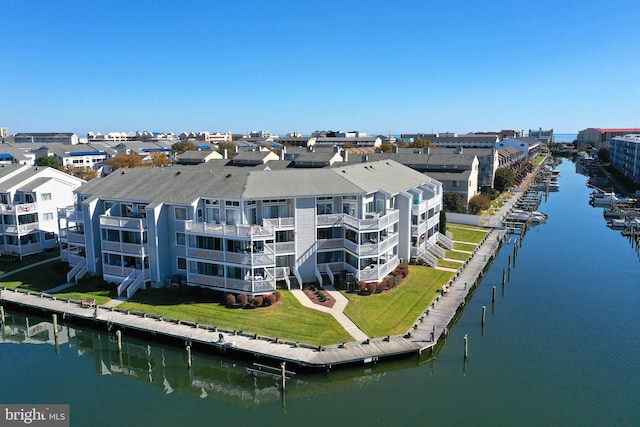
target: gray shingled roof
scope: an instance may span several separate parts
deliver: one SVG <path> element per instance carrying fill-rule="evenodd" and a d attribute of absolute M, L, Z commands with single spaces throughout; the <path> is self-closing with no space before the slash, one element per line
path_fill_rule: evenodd
<path fill-rule="evenodd" d="M 162 202 L 192 203 L 200 197 L 208 195 L 214 195 L 221 198 L 235 199 L 280 198 L 289 197 L 368 193 L 380 189 L 389 193 L 401 192 L 425 182 L 431 181 L 429 177 L 393 161 L 383 161 L 364 164 L 348 165 L 337 168 L 271 170 L 226 167 L 214 169 L 200 167 L 140 168 L 117 170 L 107 177 L 90 181 L 78 189 L 78 193 L 91 195 L 88 202 L 98 197 L 137 201 L 144 201 L 154 204 Z"/>

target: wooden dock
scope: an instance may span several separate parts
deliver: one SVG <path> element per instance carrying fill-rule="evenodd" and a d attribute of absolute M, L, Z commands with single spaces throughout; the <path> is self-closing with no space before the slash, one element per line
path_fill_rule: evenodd
<path fill-rule="evenodd" d="M 181 342 L 186 346 L 208 349 L 222 353 L 242 354 L 255 358 L 265 358 L 287 363 L 287 366 L 328 369 L 339 365 L 369 363 L 374 363 L 383 358 L 420 354 L 425 350 L 432 349 L 437 343 L 439 338 L 445 335 L 459 308 L 463 306 L 469 292 L 481 279 L 485 270 L 504 238 L 504 230 L 494 229 L 485 238 L 459 272 L 447 284 L 448 292 L 437 297 L 425 310 L 406 334 L 365 340 L 361 342 L 351 342 L 328 346 L 312 346 L 280 339 L 218 328 L 121 310 L 116 307 L 92 306 L 82 301 L 71 301 L 43 293 L 27 292 L 10 288 L 0 288 L 0 303 L 53 313 L 62 319 L 92 322 L 97 326 L 113 332 L 120 330 L 126 336 L 128 330 L 155 336 L 160 336 Z"/>

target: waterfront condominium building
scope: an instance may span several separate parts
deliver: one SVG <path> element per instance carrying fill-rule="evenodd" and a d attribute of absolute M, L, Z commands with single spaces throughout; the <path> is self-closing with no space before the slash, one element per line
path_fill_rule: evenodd
<path fill-rule="evenodd" d="M 623 136 L 613 137 L 610 141 L 610 159 L 612 166 L 636 184 L 640 184 L 640 134 L 630 134 Z"/>
<path fill-rule="evenodd" d="M 55 248 L 58 244 L 57 236 L 59 227 L 56 218 L 58 208 L 62 208 L 74 202 L 74 195 L 73 190 L 82 185 L 85 181 L 49 167 L 37 167 L 22 165 L 1 165 L 0 170 L 0 254 L 14 256 L 20 258 L 29 255 L 39 253 L 48 248 Z"/>
<path fill-rule="evenodd" d="M 72 267 L 69 277 L 88 272 L 103 276 L 106 281 L 116 284 L 119 295 L 129 296 L 139 288 L 180 283 L 221 291 L 254 295 L 274 292 L 277 280 L 289 287 L 298 287 L 301 283 L 331 281 L 348 276 L 357 280 L 380 281 L 401 262 L 420 256 L 444 237 L 439 232 L 439 213 L 442 208 L 442 186 L 438 181 L 391 160 L 328 168 L 265 170 L 237 167 L 208 168 L 204 167 L 139 168 L 118 170 L 103 179 L 90 181 L 76 190 L 76 204 L 59 212 L 59 223 L 65 237 L 61 244 L 62 256 Z"/>

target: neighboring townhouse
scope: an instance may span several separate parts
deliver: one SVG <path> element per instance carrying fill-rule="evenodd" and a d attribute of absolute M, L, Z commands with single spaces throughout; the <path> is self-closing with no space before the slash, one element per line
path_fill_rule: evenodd
<path fill-rule="evenodd" d="M 0 250 L 2 254 L 8 254 L 21 258 L 28 255 L 39 253 L 48 248 L 55 248 L 58 244 L 57 238 L 58 226 L 56 219 L 58 209 L 67 206 L 75 200 L 73 191 L 86 181 L 71 176 L 52 168 L 17 165 L 1 165 L 0 170 L 0 205 L 1 217 Z"/>
<path fill-rule="evenodd" d="M 622 137 L 628 134 L 640 134 L 640 128 L 588 128 L 578 132 L 577 137 L 577 142 L 578 148 L 584 148 L 587 144 L 591 144 L 597 146 L 609 144 L 614 137 Z"/>
<path fill-rule="evenodd" d="M 498 151 L 499 161 L 499 167 L 510 169 L 514 167 L 523 161 L 527 158 L 524 152 L 512 147 L 507 147 Z"/>
<path fill-rule="evenodd" d="M 370 153 L 359 155 L 348 155 L 345 161 L 351 164 L 390 159 L 417 171 L 425 174 L 441 183 L 444 192 L 454 192 L 459 193 L 464 197 L 465 203 L 480 192 L 479 181 L 479 161 L 477 156 L 460 147 L 454 149 L 424 148 L 401 148 L 395 147 L 393 153 Z M 341 167 L 339 163 L 333 167 Z"/>
<path fill-rule="evenodd" d="M 313 281 L 331 281 L 350 273 L 356 280 L 380 281 L 401 262 L 421 256 L 439 241 L 447 239 L 439 233 L 439 214 L 442 207 L 442 186 L 438 181 L 391 160 L 379 161 L 331 168 L 264 170 L 242 167 L 208 168 L 204 167 L 138 168 L 117 171 L 103 179 L 90 181 L 77 190 L 77 204 L 58 212 L 62 233 L 61 256 L 72 264 L 69 280 L 86 272 L 103 276 L 106 281 L 116 284 L 119 295 L 129 296 L 139 288 L 177 282 L 228 292 L 254 295 L 274 292 L 278 280 L 290 287 Z M 170 279 L 181 275 L 181 280 Z"/>
<path fill-rule="evenodd" d="M 293 167 L 311 168 L 332 166 L 343 161 L 343 151 L 339 146 L 328 147 L 323 147 L 309 146 L 305 147 L 295 146 L 282 146 L 278 151 L 279 155 L 282 160 L 289 160 L 293 162 Z"/>
<path fill-rule="evenodd" d="M 611 165 L 621 173 L 631 180 L 636 184 L 640 184 L 640 134 L 629 134 L 624 136 L 612 137 L 610 143 L 610 157 Z"/>
<path fill-rule="evenodd" d="M 379 147 L 382 143 L 382 138 L 375 136 L 362 136 L 346 136 L 324 137 L 312 137 L 307 142 L 307 146 L 327 146 L 331 147 L 336 146 L 342 147 L 346 146 L 361 147 Z"/>
<path fill-rule="evenodd" d="M 538 139 L 527 137 L 521 138 L 511 138 L 501 141 L 497 144 L 496 148 L 501 149 L 511 147 L 523 152 L 526 158 L 528 157 L 536 152 L 542 148 L 542 142 Z"/>
<path fill-rule="evenodd" d="M 182 165 L 195 165 L 205 163 L 209 161 L 223 158 L 222 154 L 212 150 L 188 150 L 176 156 L 177 157 L 176 162 Z"/>

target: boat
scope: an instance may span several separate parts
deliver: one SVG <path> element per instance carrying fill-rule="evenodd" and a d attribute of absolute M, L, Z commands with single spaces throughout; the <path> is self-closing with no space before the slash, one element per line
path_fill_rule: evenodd
<path fill-rule="evenodd" d="M 613 219 L 609 222 L 609 226 L 613 229 L 622 229 L 626 228 L 627 223 L 626 219 L 622 218 L 618 219 Z"/>
<path fill-rule="evenodd" d="M 559 191 L 559 183 L 557 179 L 555 178 L 546 178 L 540 183 L 539 183 L 537 187 L 538 191 Z"/>
<path fill-rule="evenodd" d="M 613 192 L 595 192 L 591 194 L 590 203 L 594 206 L 611 206 L 617 203 L 619 199 Z"/>

